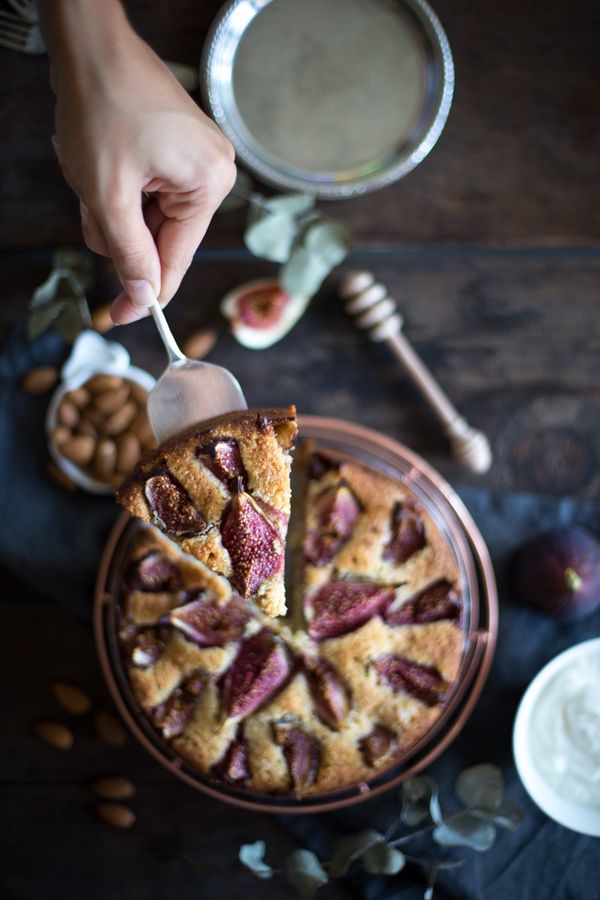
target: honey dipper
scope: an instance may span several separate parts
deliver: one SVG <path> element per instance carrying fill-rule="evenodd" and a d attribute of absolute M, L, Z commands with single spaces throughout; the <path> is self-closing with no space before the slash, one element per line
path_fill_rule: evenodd
<path fill-rule="evenodd" d="M 396 301 L 390 297 L 384 285 L 376 281 L 372 273 L 365 271 L 349 272 L 342 281 L 339 292 L 345 302 L 346 310 L 354 319 L 357 326 L 366 332 L 372 341 L 385 343 L 391 350 L 443 426 L 450 442 L 453 457 L 462 465 L 474 472 L 484 473 L 491 467 L 492 455 L 489 441 L 483 433 L 471 427 L 465 418 L 461 416 L 415 351 L 402 331 L 403 318 L 397 308 Z"/>

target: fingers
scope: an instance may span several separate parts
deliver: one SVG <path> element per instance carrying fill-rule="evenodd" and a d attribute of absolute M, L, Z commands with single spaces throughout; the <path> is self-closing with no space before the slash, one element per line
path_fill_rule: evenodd
<path fill-rule="evenodd" d="M 141 193 L 136 193 L 117 202 L 113 199 L 105 204 L 103 208 L 94 210 L 92 216 L 96 221 L 124 290 L 112 306 L 111 314 L 116 324 L 126 324 L 146 315 L 154 297 L 159 294 L 161 287 L 161 265 L 154 238 L 145 221 L 141 203 Z M 94 238 L 100 237 L 95 233 Z"/>
<path fill-rule="evenodd" d="M 169 302 L 177 291 L 185 274 L 191 263 L 195 252 L 206 232 L 211 216 L 208 212 L 203 211 L 183 220 L 173 219 L 165 219 L 158 232 L 156 238 L 161 265 L 161 289 L 159 297 L 161 304 Z"/>

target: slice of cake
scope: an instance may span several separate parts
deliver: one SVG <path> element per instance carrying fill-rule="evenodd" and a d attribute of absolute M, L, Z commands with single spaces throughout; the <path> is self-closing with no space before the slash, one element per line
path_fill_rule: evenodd
<path fill-rule="evenodd" d="M 229 414 L 191 428 L 166 442 L 141 462 L 117 493 L 118 502 L 133 515 L 156 526 L 184 550 L 217 574 L 228 579 L 234 592 L 255 602 L 268 616 L 277 617 L 286 611 L 283 577 L 285 542 L 290 512 L 290 482 L 291 452 L 297 431 L 294 406 L 283 409 L 256 409 Z"/>

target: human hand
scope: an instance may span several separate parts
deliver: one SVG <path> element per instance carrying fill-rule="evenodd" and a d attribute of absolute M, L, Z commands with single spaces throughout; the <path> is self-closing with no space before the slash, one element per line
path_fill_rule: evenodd
<path fill-rule="evenodd" d="M 57 96 L 55 148 L 66 180 L 79 197 L 83 234 L 89 249 L 112 258 L 123 289 L 110 310 L 114 321 L 122 325 L 144 316 L 154 294 L 164 306 L 175 294 L 216 209 L 234 185 L 235 171 L 233 148 L 212 121 L 205 116 L 153 51 L 131 29 L 119 7 L 113 6 L 107 34 L 87 19 L 84 47 L 72 45 L 67 36 L 67 52 L 52 54 L 52 85 Z"/>

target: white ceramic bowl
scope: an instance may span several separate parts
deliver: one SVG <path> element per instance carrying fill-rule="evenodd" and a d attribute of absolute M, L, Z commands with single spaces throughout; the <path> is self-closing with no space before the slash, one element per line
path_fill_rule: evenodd
<path fill-rule="evenodd" d="M 600 637 L 578 644 L 563 652 L 550 661 L 535 677 L 527 689 L 520 703 L 515 720 L 513 735 L 513 751 L 518 774 L 525 788 L 538 807 L 556 822 L 574 831 L 591 836 L 600 837 L 600 808 L 593 808 L 567 799 L 556 791 L 552 785 L 546 780 L 536 764 L 532 751 L 530 732 L 532 717 L 543 692 L 550 680 L 571 665 L 600 654 Z"/>
<path fill-rule="evenodd" d="M 115 342 L 109 342 L 94 331 L 84 331 L 78 337 L 73 346 L 72 351 L 61 372 L 62 379 L 51 398 L 46 415 L 46 427 L 49 452 L 56 465 L 74 482 L 86 491 L 97 494 L 110 494 L 114 492 L 114 487 L 91 477 L 61 454 L 52 437 L 52 433 L 57 425 L 57 412 L 61 401 L 65 394 L 80 387 L 95 374 L 116 374 L 136 383 L 150 392 L 155 383 L 155 379 L 150 373 L 131 365 L 129 354 L 123 346 Z"/>

